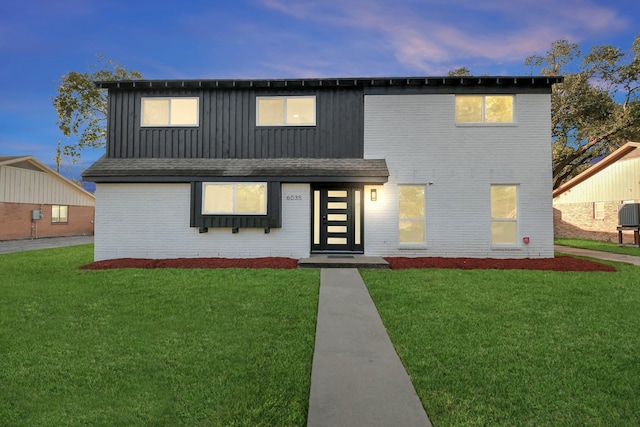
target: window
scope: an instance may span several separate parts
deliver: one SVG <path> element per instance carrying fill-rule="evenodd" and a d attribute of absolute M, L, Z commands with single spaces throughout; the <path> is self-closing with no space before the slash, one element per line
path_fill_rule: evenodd
<path fill-rule="evenodd" d="M 315 126 L 316 122 L 316 96 L 308 97 L 257 97 L 257 126 Z"/>
<path fill-rule="evenodd" d="M 202 190 L 202 214 L 207 215 L 266 215 L 267 211 L 267 182 L 257 183 L 249 182 L 247 183 L 203 183 Z"/>
<path fill-rule="evenodd" d="M 399 185 L 399 244 L 425 244 L 425 189 L 423 185 Z"/>
<path fill-rule="evenodd" d="M 199 118 L 198 110 L 199 98 L 190 98 L 186 97 L 172 98 L 162 98 L 155 97 L 151 98 L 142 98 L 142 103 L 141 126 L 198 126 Z"/>
<path fill-rule="evenodd" d="M 516 245 L 517 241 L 517 195 L 518 187 L 514 185 L 491 185 L 491 225 L 492 243 L 500 245 Z"/>
<path fill-rule="evenodd" d="M 513 108 L 514 104 L 514 95 L 459 95 L 455 97 L 455 106 L 456 110 L 455 117 L 457 123 L 512 123 L 514 120 Z"/>
<path fill-rule="evenodd" d="M 62 205 L 52 205 L 52 209 L 51 222 L 54 223 L 68 223 L 68 206 Z"/>
<path fill-rule="evenodd" d="M 599 220 L 603 220 L 605 217 L 605 203 L 603 202 L 594 202 L 594 207 L 593 205 L 594 213 L 594 219 Z"/>

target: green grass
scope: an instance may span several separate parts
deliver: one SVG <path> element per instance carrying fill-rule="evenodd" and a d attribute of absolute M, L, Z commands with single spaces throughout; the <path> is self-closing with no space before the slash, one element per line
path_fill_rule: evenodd
<path fill-rule="evenodd" d="M 617 426 L 640 425 L 640 315 L 640 285 L 637 267 L 617 263 L 618 273 L 569 273 L 510 270 L 435 270 L 361 271 L 393 342 L 434 425 L 439 426 Z"/>
<path fill-rule="evenodd" d="M 319 277 L 318 270 L 177 269 L 81 271 L 77 267 L 92 261 L 92 245 L 0 255 L 0 425 L 15 426 L 129 426 L 144 425 L 173 426 L 306 425 L 317 308 Z"/>
<path fill-rule="evenodd" d="M 559 238 L 554 240 L 555 244 L 578 248 L 594 250 L 614 253 L 635 256 L 640 256 L 640 248 L 634 247 L 621 247 L 616 243 L 607 242 L 583 239 L 577 239 Z"/>

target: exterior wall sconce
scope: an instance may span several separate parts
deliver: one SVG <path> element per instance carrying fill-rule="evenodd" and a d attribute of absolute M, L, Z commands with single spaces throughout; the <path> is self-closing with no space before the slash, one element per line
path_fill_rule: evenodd
<path fill-rule="evenodd" d="M 371 201 L 377 201 L 377 189 L 371 189 Z"/>

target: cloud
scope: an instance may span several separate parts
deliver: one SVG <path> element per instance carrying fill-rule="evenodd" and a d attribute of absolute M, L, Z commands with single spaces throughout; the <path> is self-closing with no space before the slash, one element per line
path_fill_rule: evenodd
<path fill-rule="evenodd" d="M 299 0 L 295 3 L 284 0 L 256 0 L 265 7 L 288 15 L 293 18 L 347 31 L 354 30 L 382 37 L 387 43 L 382 47 L 403 66 L 427 73 L 451 69 L 454 63 L 485 62 L 523 62 L 526 57 L 548 49 L 552 41 L 565 38 L 575 42 L 595 34 L 623 28 L 628 24 L 614 9 L 579 0 L 569 0 L 562 2 L 551 0 L 488 0 L 479 2 L 464 0 L 455 0 L 445 3 L 433 0 L 398 0 L 391 2 L 384 0 L 353 0 L 348 2 L 339 0 Z"/>

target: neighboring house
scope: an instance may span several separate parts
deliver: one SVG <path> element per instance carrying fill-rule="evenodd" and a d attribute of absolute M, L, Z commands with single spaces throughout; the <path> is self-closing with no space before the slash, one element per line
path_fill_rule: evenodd
<path fill-rule="evenodd" d="M 555 237 L 568 238 L 582 238 L 618 242 L 618 210 L 623 203 L 640 202 L 640 143 L 629 142 L 583 172 L 554 190 L 553 196 Z M 624 231 L 625 242 L 633 243 L 633 231 Z"/>
<path fill-rule="evenodd" d="M 93 195 L 40 162 L 31 156 L 0 156 L 0 240 L 25 239 L 47 237 L 93 234 L 95 199 Z"/>
<path fill-rule="evenodd" d="M 440 77 L 432 78 L 371 78 L 264 80 L 159 80 L 96 82 L 97 86 L 109 91 L 107 154 L 86 170 L 83 179 L 97 183 L 95 260 L 131 257 L 156 258 L 195 257 L 307 257 L 315 253 L 350 253 L 377 256 L 426 256 L 506 258 L 553 257 L 553 222 L 551 192 L 550 96 L 552 85 L 562 81 L 562 77 Z"/>

